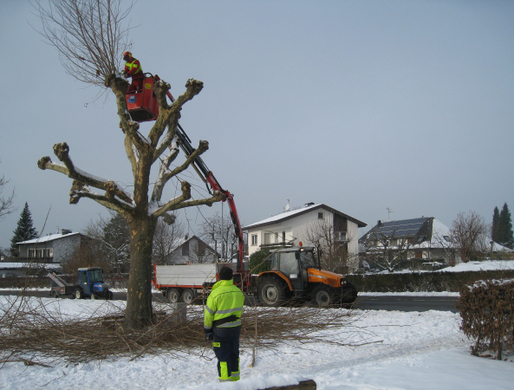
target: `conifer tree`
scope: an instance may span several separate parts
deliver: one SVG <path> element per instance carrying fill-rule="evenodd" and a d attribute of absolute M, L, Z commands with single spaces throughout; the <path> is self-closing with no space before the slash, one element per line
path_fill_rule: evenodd
<path fill-rule="evenodd" d="M 514 244 L 514 236 L 512 226 L 511 214 L 508 207 L 506 203 L 505 203 L 499 215 L 500 244 L 505 246 L 513 250 Z"/>
<path fill-rule="evenodd" d="M 494 242 L 500 243 L 501 238 L 500 235 L 500 213 L 498 207 L 495 207 L 493 213 L 493 217 L 491 233 L 491 237 Z"/>
<path fill-rule="evenodd" d="M 18 256 L 18 249 L 16 243 L 37 238 L 38 234 L 36 230 L 33 225 L 33 222 L 30 210 L 27 202 L 26 202 L 17 224 L 17 228 L 13 231 L 14 235 L 11 240 L 11 248 L 10 248 L 12 256 Z"/>

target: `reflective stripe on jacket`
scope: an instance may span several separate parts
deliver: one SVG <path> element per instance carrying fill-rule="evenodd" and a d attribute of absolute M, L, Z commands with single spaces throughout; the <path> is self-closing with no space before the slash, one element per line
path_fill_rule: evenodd
<path fill-rule="evenodd" d="M 142 68 L 139 61 L 137 59 L 133 58 L 131 62 L 126 62 L 125 65 L 125 73 L 131 76 L 139 75 L 139 73 L 142 73 Z"/>
<path fill-rule="evenodd" d="M 234 321 L 226 322 L 216 326 L 219 328 L 229 328 L 241 325 L 241 316 L 243 311 L 244 299 L 244 295 L 240 289 L 234 285 L 232 280 L 220 280 L 213 286 L 212 291 L 208 298 L 204 311 L 204 326 L 205 330 L 212 330 L 214 321 L 218 321 L 234 315 L 238 318 Z"/>

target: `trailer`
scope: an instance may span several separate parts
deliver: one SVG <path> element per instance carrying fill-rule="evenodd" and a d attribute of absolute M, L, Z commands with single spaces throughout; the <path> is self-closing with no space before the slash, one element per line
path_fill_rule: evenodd
<path fill-rule="evenodd" d="M 154 264 L 154 274 L 152 282 L 157 290 L 161 291 L 166 300 L 172 303 L 183 302 L 189 304 L 200 298 L 204 298 L 209 294 L 212 287 L 219 279 L 218 273 L 222 267 L 227 266 L 234 270 L 234 281 L 235 283 L 242 278 L 238 272 L 236 263 L 205 263 L 201 264 L 165 265 L 158 265 Z M 249 264 L 245 262 L 245 267 L 248 271 Z"/>

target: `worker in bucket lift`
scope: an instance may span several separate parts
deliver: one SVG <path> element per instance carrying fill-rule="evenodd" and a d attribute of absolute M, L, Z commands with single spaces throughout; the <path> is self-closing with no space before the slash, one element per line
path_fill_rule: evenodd
<path fill-rule="evenodd" d="M 233 284 L 233 270 L 225 265 L 219 272 L 219 281 L 213 286 L 212 291 L 208 298 L 204 311 L 204 328 L 206 335 L 206 340 L 213 340 L 213 348 L 218 361 L 217 365 L 219 382 L 234 381 L 240 380 L 239 354 L 239 341 L 241 330 L 241 318 L 245 298 L 241 290 Z"/>
<path fill-rule="evenodd" d="M 125 60 L 124 77 L 127 78 L 132 77 L 132 82 L 127 91 L 127 93 L 132 93 L 137 91 L 142 90 L 143 85 L 144 75 L 140 62 L 132 56 L 132 52 L 127 51 L 123 53 L 123 59 Z"/>

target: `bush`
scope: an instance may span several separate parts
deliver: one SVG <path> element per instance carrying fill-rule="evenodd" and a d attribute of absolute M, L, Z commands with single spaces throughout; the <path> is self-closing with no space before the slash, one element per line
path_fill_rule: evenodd
<path fill-rule="evenodd" d="M 502 352 L 506 348 L 512 349 L 514 345 L 514 280 L 483 280 L 477 282 L 472 286 L 466 286 L 461 289 L 460 298 L 457 305 L 462 319 L 461 330 L 470 338 L 476 339 L 475 345 L 471 347 L 471 354 L 478 355 L 486 351 L 496 354 L 496 359 L 502 360 Z"/>
<path fill-rule="evenodd" d="M 271 253 L 267 250 L 261 250 L 254 253 L 250 256 L 250 272 L 253 274 L 257 274 L 263 272 L 269 271 L 270 267 L 270 263 L 268 257 Z"/>

